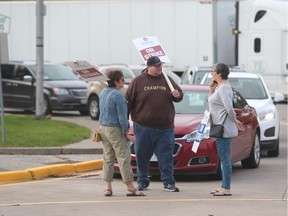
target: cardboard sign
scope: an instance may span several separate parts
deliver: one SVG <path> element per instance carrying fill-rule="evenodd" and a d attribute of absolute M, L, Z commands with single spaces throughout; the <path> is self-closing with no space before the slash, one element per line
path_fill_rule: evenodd
<path fill-rule="evenodd" d="M 83 78 L 88 81 L 107 81 L 108 79 L 106 75 L 100 72 L 93 66 L 86 61 L 72 61 L 70 62 L 65 62 L 66 65 L 69 66 L 69 67 Z"/>
<path fill-rule="evenodd" d="M 210 116 L 210 112 L 207 110 L 205 110 L 205 111 L 199 126 L 198 129 L 197 134 L 196 132 L 196 137 L 193 143 L 192 148 L 191 150 L 195 153 L 197 153 L 199 146 L 201 141 L 207 124 Z"/>
<path fill-rule="evenodd" d="M 153 36 L 146 36 L 144 37 L 138 38 L 133 40 L 133 42 L 139 52 L 145 63 L 145 65 L 147 61 L 150 57 L 155 56 L 159 57 L 160 61 L 164 63 L 170 63 L 170 61 L 164 50 L 161 45 L 157 37 Z M 169 87 L 172 92 L 175 90 L 168 77 L 164 70 L 162 72 Z"/>
<path fill-rule="evenodd" d="M 170 63 L 170 61 L 166 53 L 160 43 L 156 36 L 146 36 L 144 37 L 138 38 L 133 40 L 133 42 L 139 52 L 145 63 L 147 62 L 148 58 L 152 56 L 156 56 L 159 57 L 162 62 L 166 63 Z"/>

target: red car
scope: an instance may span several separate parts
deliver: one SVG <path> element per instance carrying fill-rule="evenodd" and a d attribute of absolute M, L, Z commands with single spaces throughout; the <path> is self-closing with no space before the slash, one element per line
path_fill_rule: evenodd
<path fill-rule="evenodd" d="M 175 125 L 174 170 L 174 175 L 206 175 L 211 179 L 221 179 L 221 168 L 217 151 L 215 138 L 210 138 L 209 135 L 210 126 L 208 121 L 208 123 L 196 154 L 192 150 L 191 151 L 199 125 L 204 114 L 205 109 L 207 109 L 207 99 L 209 90 L 209 86 L 197 85 L 182 85 L 181 87 L 184 93 L 183 100 L 179 103 L 174 103 L 176 112 L 175 119 Z M 260 163 L 259 125 L 258 124 L 257 115 L 253 107 L 250 107 L 244 98 L 235 90 L 233 90 L 233 105 L 238 118 L 245 126 L 245 131 L 239 132 L 238 136 L 232 139 L 231 152 L 231 158 L 233 163 L 239 162 L 240 160 L 243 168 L 257 168 Z M 156 157 L 154 154 L 150 161 L 150 175 L 159 175 L 160 173 Z M 134 152 L 134 146 L 132 143 L 131 148 L 132 167 L 135 174 L 137 169 L 136 160 Z M 116 160 L 115 167 L 115 174 L 119 173 L 119 167 Z"/>

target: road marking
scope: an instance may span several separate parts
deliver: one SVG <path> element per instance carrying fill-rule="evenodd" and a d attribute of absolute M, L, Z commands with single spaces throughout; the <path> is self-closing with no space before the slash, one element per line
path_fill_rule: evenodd
<path fill-rule="evenodd" d="M 96 200 L 76 201 L 69 201 L 49 202 L 41 202 L 21 203 L 14 203 L 0 204 L 0 207 L 21 206 L 26 206 L 47 205 L 52 205 L 71 204 L 75 204 L 104 203 L 124 203 L 147 202 L 162 202 L 160 203 L 167 202 L 192 202 L 207 201 L 211 202 L 212 201 L 245 201 L 249 202 L 254 201 L 260 201 L 264 202 L 275 201 L 286 201 L 287 203 L 287 199 L 269 198 L 208 198 L 206 199 L 148 199 L 150 200 L 144 199 L 140 199 L 134 200 L 136 199 L 130 200 L 132 199 L 122 200 Z"/>

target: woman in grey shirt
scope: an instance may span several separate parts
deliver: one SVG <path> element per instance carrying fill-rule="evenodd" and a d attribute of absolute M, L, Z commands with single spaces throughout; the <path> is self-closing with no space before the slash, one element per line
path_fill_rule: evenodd
<path fill-rule="evenodd" d="M 242 123 L 236 119 L 236 115 L 234 111 L 232 102 L 233 98 L 233 92 L 231 87 L 227 80 L 228 80 L 229 70 L 228 66 L 222 63 L 217 63 L 219 64 L 214 65 L 211 72 L 212 76 L 212 81 L 209 85 L 210 89 L 209 98 L 208 96 L 209 110 L 214 124 L 222 124 L 224 121 L 224 133 L 223 138 L 216 138 L 216 144 L 219 158 L 220 158 L 222 173 L 222 186 L 216 190 L 209 192 L 215 196 L 232 196 L 230 189 L 232 170 L 232 165 L 230 153 L 231 138 L 238 135 L 238 130 L 241 131 L 245 129 Z M 225 121 L 224 120 L 227 114 L 228 115 Z"/>

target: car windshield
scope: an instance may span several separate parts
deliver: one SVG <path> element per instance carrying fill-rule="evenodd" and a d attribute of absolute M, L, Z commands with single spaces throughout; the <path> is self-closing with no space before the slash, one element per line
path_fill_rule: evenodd
<path fill-rule="evenodd" d="M 208 92 L 206 91 L 185 91 L 183 92 L 184 94 L 183 99 L 182 101 L 177 103 L 175 102 L 174 101 L 175 110 L 176 114 L 203 114 L 206 108 L 207 110 L 207 104 Z"/>
<path fill-rule="evenodd" d="M 132 72 L 129 70 L 125 68 L 111 67 L 107 67 L 109 68 L 99 68 L 100 72 L 105 74 L 112 70 L 119 70 L 123 73 L 125 82 L 127 84 L 132 83 L 130 82 L 134 79 L 134 75 L 133 72 Z"/>
<path fill-rule="evenodd" d="M 43 79 L 46 80 L 79 80 L 79 79 L 73 71 L 64 65 L 60 64 L 51 65 L 49 64 L 44 65 L 44 74 Z M 30 66 L 36 75 L 36 65 L 32 65 Z"/>
<path fill-rule="evenodd" d="M 133 71 L 135 75 L 136 76 L 140 75 L 145 68 L 133 68 Z"/>
<path fill-rule="evenodd" d="M 164 69 L 164 70 L 168 76 L 172 78 L 175 82 L 177 84 L 181 84 L 181 78 L 176 74 L 172 71 L 167 69 Z"/>
<path fill-rule="evenodd" d="M 182 81 L 180 77 L 175 73 L 173 71 L 166 68 L 162 69 L 166 72 L 166 74 L 174 80 L 176 84 L 181 84 Z M 137 76 L 141 74 L 145 68 L 146 67 L 141 68 L 143 67 L 139 68 L 134 68 L 133 70 L 135 75 Z"/>
<path fill-rule="evenodd" d="M 246 99 L 267 99 L 268 97 L 267 93 L 265 89 L 261 80 L 262 79 L 250 78 L 232 78 L 234 77 L 228 79 L 228 80 L 231 86 L 235 89 Z M 210 83 L 212 78 L 211 77 L 207 77 L 206 81 L 205 79 L 205 84 L 209 84 Z"/>
<path fill-rule="evenodd" d="M 206 70 L 204 71 L 199 71 L 195 73 L 194 80 L 191 82 L 195 84 L 200 84 L 203 78 L 206 73 L 211 72 Z"/>

